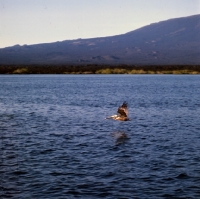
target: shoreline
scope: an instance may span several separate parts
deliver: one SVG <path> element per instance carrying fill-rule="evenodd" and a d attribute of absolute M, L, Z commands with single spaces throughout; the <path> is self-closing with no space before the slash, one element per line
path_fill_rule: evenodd
<path fill-rule="evenodd" d="M 0 65 L 0 74 L 200 74 L 200 65 L 166 65 L 159 66 L 155 65 L 144 66 L 130 65 L 115 65 L 117 66 L 109 65 L 56 65 Z"/>

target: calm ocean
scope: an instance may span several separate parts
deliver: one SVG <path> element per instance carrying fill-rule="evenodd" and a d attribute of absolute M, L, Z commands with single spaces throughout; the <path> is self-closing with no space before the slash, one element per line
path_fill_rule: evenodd
<path fill-rule="evenodd" d="M 33 198 L 44 199 L 105 198 L 111 199 L 126 198 L 200 198 L 200 75 L 195 75 L 0 75 L 0 198 L 4 199 L 8 198 L 21 199 Z M 132 121 L 122 122 L 103 119 L 115 113 L 124 100 L 129 104 L 129 116 Z"/>

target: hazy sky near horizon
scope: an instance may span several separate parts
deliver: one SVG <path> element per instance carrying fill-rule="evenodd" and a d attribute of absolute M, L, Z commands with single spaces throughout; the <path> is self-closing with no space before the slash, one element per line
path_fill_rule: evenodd
<path fill-rule="evenodd" d="M 152 23 L 174 18 L 200 14 L 200 0 L 0 0 L 0 48 L 11 46 L 18 44 L 22 45 L 27 44 L 47 43 L 51 42 L 83 38 L 90 38 L 108 36 L 122 34 Z"/>

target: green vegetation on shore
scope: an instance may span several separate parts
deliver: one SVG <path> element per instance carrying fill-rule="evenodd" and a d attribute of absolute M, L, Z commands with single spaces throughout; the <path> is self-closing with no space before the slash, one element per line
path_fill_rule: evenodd
<path fill-rule="evenodd" d="M 81 66 L 81 65 L 72 66 L 58 65 L 60 66 L 52 65 L 45 66 L 41 65 L 29 65 L 25 66 L 13 65 L 0 65 L 0 74 L 200 74 L 200 65 L 175 66 L 168 65 L 166 66 L 141 66 L 119 65 L 115 66 L 101 65 L 85 65 Z"/>
<path fill-rule="evenodd" d="M 130 70 L 122 69 L 114 69 L 106 68 L 108 69 L 104 69 L 96 71 L 96 74 L 200 74 L 200 71 L 184 70 L 168 70 L 170 71 L 164 70 L 155 71 L 151 70 L 145 70 L 141 69 L 137 70 L 137 69 Z"/>

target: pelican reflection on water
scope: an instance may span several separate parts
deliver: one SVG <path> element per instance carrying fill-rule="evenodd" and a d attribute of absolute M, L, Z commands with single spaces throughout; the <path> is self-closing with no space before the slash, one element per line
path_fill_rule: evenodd
<path fill-rule="evenodd" d="M 121 131 L 118 131 L 114 132 L 110 135 L 115 138 L 115 144 L 118 145 L 123 144 L 129 139 L 125 132 Z"/>
<path fill-rule="evenodd" d="M 110 119 L 122 121 L 129 121 L 130 119 L 128 117 L 128 104 L 125 102 L 118 108 L 117 115 L 113 115 L 109 117 L 105 118 L 106 119 Z"/>

